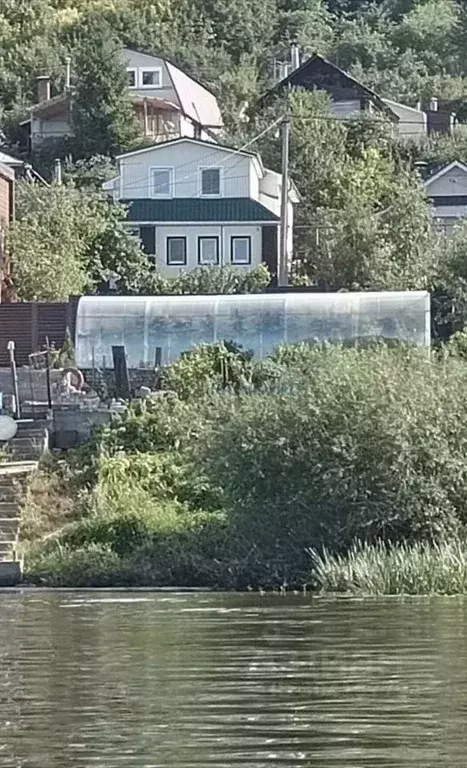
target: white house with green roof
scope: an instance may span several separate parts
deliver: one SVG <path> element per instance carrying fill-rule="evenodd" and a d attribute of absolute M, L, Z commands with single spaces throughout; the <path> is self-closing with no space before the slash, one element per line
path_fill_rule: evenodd
<path fill-rule="evenodd" d="M 168 275 L 202 266 L 221 266 L 230 265 L 242 270 L 250 270 L 265 262 L 272 272 L 276 272 L 277 265 L 280 222 L 281 175 L 264 167 L 260 157 L 254 153 L 192 138 L 179 138 L 119 156 L 118 161 L 119 175 L 103 186 L 113 198 L 128 205 L 130 225 L 139 236 L 145 250 L 154 257 L 157 270 Z M 288 238 L 290 259 L 292 254 L 293 206 L 299 199 L 291 183 L 288 211 Z"/>

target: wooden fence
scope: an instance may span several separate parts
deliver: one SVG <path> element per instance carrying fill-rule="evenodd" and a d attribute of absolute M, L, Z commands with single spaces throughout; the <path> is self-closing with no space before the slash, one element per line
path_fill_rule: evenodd
<path fill-rule="evenodd" d="M 29 354 L 45 348 L 47 340 L 57 348 L 62 347 L 68 327 L 74 341 L 76 314 L 78 300 L 73 298 L 68 302 L 60 302 L 54 303 L 44 302 L 0 303 L 0 368 L 9 365 L 8 341 L 15 341 L 15 353 L 17 365 L 27 365 L 29 361 Z"/>

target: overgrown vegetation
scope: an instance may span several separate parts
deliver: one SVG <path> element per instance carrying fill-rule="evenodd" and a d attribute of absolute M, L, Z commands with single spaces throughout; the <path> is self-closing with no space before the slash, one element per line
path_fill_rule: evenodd
<path fill-rule="evenodd" d="M 460 540 L 438 543 L 430 543 L 424 542 L 391 544 L 383 543 L 353 545 L 345 555 L 311 552 L 314 583 L 319 588 L 330 593 L 342 593 L 368 595 L 420 595 L 441 594 L 446 595 L 467 594 L 467 544 Z"/>
<path fill-rule="evenodd" d="M 344 554 L 356 540 L 398 544 L 440 543 L 462 536 L 466 527 L 467 491 L 467 400 L 465 388 L 465 361 L 457 354 L 430 359 L 425 352 L 403 348 L 348 349 L 305 345 L 283 348 L 261 364 L 228 344 L 197 348 L 165 372 L 163 385 L 168 391 L 136 404 L 70 459 L 70 484 L 82 491 L 75 519 L 53 540 L 33 548 L 26 562 L 29 577 L 46 583 L 76 585 L 117 583 L 175 585 L 207 585 L 230 588 L 310 583 L 311 575 L 310 549 Z"/>

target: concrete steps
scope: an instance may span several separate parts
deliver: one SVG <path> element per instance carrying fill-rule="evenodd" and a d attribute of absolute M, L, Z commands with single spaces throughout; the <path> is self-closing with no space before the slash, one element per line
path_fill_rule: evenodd
<path fill-rule="evenodd" d="M 16 583 L 21 579 L 22 565 L 21 561 L 17 559 L 16 553 L 19 537 L 21 520 L 20 515 L 21 495 L 27 478 L 37 467 L 37 461 L 11 462 L 0 464 L 0 586 L 9 586 Z"/>
<path fill-rule="evenodd" d="M 6 452 L 11 459 L 15 461 L 39 460 L 48 449 L 49 445 L 49 435 L 46 422 L 42 420 L 26 419 L 17 420 L 17 426 L 18 428 L 16 436 L 4 444 Z"/>

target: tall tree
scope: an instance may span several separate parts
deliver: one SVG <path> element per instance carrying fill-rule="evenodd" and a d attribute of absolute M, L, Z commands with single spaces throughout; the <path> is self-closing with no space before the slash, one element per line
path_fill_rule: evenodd
<path fill-rule="evenodd" d="M 139 293 L 148 280 L 151 268 L 148 258 L 141 249 L 138 240 L 130 234 L 126 225 L 126 211 L 124 207 L 111 203 L 101 191 L 79 188 L 72 183 L 47 187 L 22 181 L 17 188 L 17 202 L 16 219 L 10 229 L 13 281 L 18 296 L 24 300 L 41 300 L 56 301 L 65 299 L 71 294 L 105 292 L 110 278 L 115 275 L 120 293 Z"/>
<path fill-rule="evenodd" d="M 90 157 L 96 155 L 108 155 L 114 157 L 123 150 L 131 146 L 138 134 L 136 119 L 127 84 L 127 77 L 119 42 L 107 25 L 98 26 L 92 23 L 83 35 L 75 57 L 76 83 L 73 96 L 72 115 L 73 130 L 75 135 L 74 152 L 75 157 Z"/>

